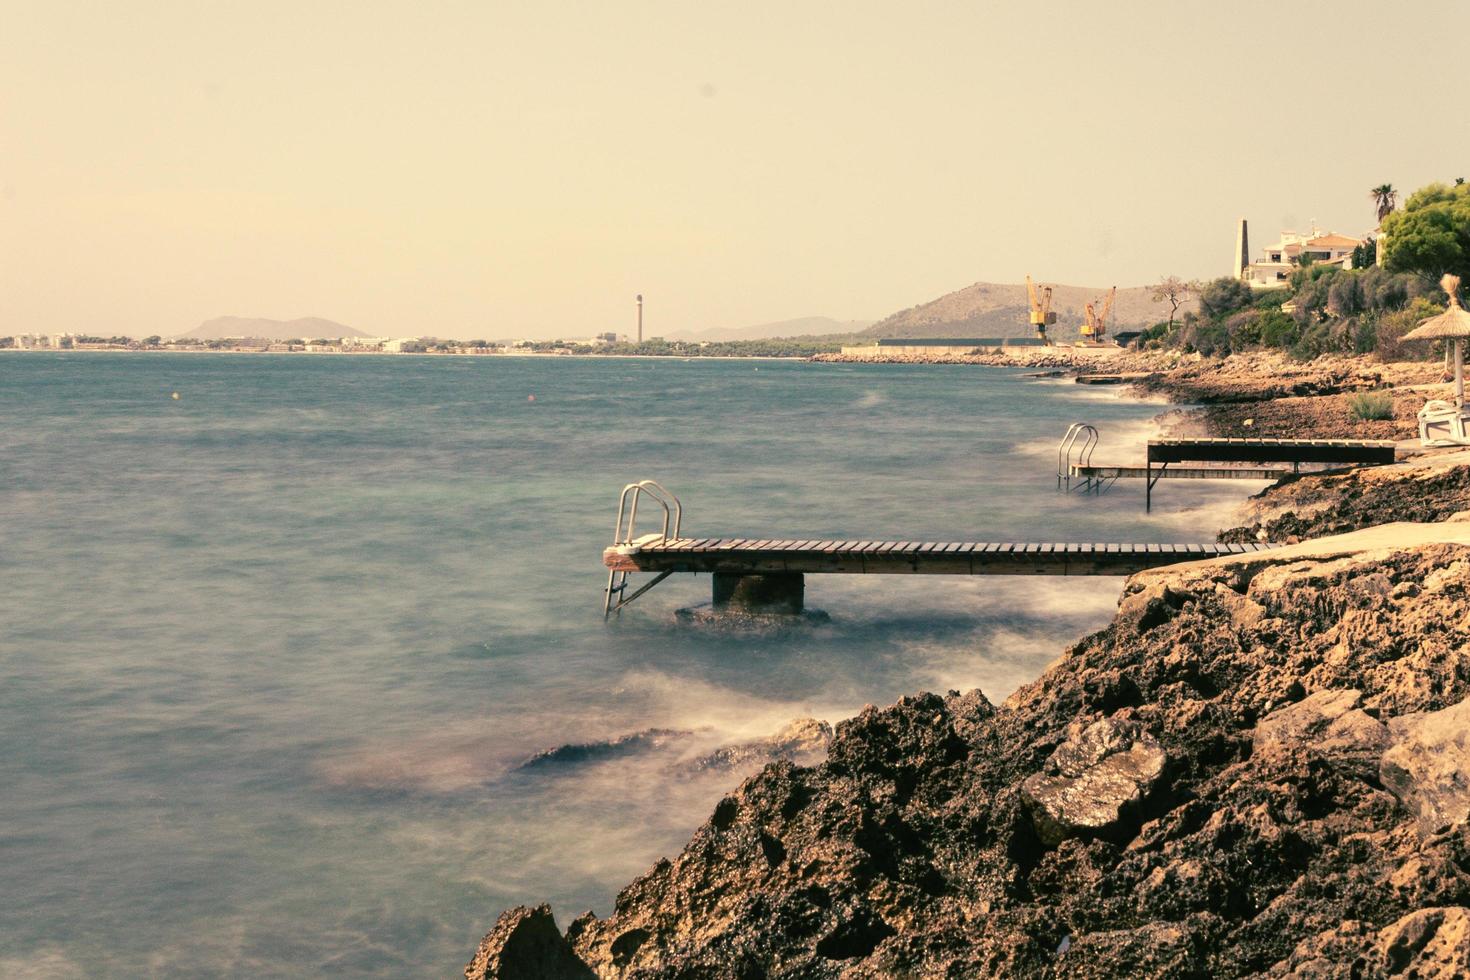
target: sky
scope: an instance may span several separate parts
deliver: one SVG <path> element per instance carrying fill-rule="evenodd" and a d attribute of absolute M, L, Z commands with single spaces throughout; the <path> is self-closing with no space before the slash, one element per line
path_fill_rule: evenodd
<path fill-rule="evenodd" d="M 1129 0 L 1110 2 L 562 2 L 92 0 L 0 0 L 0 333 L 182 334 L 212 316 L 328 317 L 374 336 L 576 337 L 633 327 L 635 293 L 645 294 L 647 334 L 743 326 L 810 315 L 873 320 L 977 281 L 1139 285 L 1171 273 L 1192 279 L 1229 273 L 1237 219 L 1249 217 L 1256 247 L 1282 229 L 1309 225 L 1357 235 L 1374 224 L 1368 189 L 1386 181 L 1404 190 L 1470 173 L 1466 64 L 1449 39 L 1470 24 L 1463 0 L 1296 2 Z"/>

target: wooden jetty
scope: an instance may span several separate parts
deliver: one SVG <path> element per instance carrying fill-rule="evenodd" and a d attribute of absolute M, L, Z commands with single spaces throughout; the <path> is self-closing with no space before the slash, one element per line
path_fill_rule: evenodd
<path fill-rule="evenodd" d="M 788 539 L 765 537 L 694 538 L 681 535 L 681 508 L 676 497 L 651 480 L 625 487 L 613 544 L 602 552 L 609 574 L 605 613 L 612 614 L 675 573 L 712 573 L 716 608 L 729 604 L 800 612 L 806 574 L 1056 575 L 1121 576 L 1164 565 L 1269 550 L 1273 544 L 1169 543 L 1090 543 Z M 661 510 L 662 526 L 660 532 L 635 535 L 637 503 L 641 497 L 650 497 Z M 629 595 L 630 574 L 650 573 L 656 577 Z"/>
<path fill-rule="evenodd" d="M 666 538 L 654 533 L 604 550 L 604 564 L 612 571 L 761 574 L 779 572 L 802 573 L 1013 575 L 1125 575 L 1162 565 L 1266 550 L 1273 545 L 1205 543 L 1029 543 L 763 539 L 749 538 Z"/>
<path fill-rule="evenodd" d="M 1151 510 L 1152 488 L 1157 481 L 1153 473 L 1154 464 L 1160 464 L 1160 475 L 1166 472 L 1170 463 L 1193 462 L 1288 463 L 1296 473 L 1302 463 L 1362 465 L 1383 465 L 1395 462 L 1396 443 L 1386 440 L 1305 439 L 1262 438 L 1258 439 L 1229 438 L 1154 439 L 1148 442 L 1146 469 L 1146 510 Z M 1226 478 L 1260 479 L 1253 476 L 1231 476 Z"/>
<path fill-rule="evenodd" d="M 1094 464 L 1091 457 L 1099 439 L 1096 427 L 1078 422 L 1068 430 L 1058 451 L 1058 487 L 1070 490 L 1073 478 L 1082 481 L 1079 489 L 1100 493 L 1118 479 L 1138 478 L 1146 480 L 1145 508 L 1151 510 L 1152 490 L 1160 479 L 1225 479 L 1274 480 L 1299 472 L 1302 463 L 1356 466 L 1394 463 L 1396 444 L 1388 440 L 1245 438 L 1160 439 L 1148 441 L 1144 465 Z"/>

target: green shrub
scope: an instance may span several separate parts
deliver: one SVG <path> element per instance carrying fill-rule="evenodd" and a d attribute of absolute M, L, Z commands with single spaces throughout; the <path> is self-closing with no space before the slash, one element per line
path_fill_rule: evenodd
<path fill-rule="evenodd" d="M 1376 349 L 1378 316 L 1372 313 L 1367 313 L 1358 318 L 1354 334 L 1354 340 L 1353 353 L 1360 355 L 1371 353 Z"/>
<path fill-rule="evenodd" d="M 1407 360 L 1424 360 L 1438 355 L 1441 349 L 1438 344 L 1422 343 L 1402 344 L 1402 337 L 1413 329 L 1419 321 L 1443 312 L 1444 307 L 1421 297 L 1414 300 L 1407 308 L 1380 316 L 1376 324 L 1375 351 L 1379 359 L 1384 361 Z"/>
<path fill-rule="evenodd" d="M 1195 320 L 1184 325 L 1181 329 L 1181 344 L 1188 351 L 1195 351 L 1206 356 L 1222 356 L 1230 353 L 1231 347 L 1229 331 L 1223 323 L 1203 320 Z"/>
<path fill-rule="evenodd" d="M 1258 309 L 1264 310 L 1279 309 L 1281 304 L 1290 300 L 1292 294 L 1291 290 L 1283 287 L 1257 290 L 1253 294 L 1253 305 Z"/>
<path fill-rule="evenodd" d="M 1222 277 L 1205 284 L 1201 289 L 1199 296 L 1199 307 L 1201 315 L 1206 318 L 1219 318 L 1233 312 L 1250 306 L 1253 302 L 1252 290 L 1248 284 L 1232 277 Z"/>
<path fill-rule="evenodd" d="M 1287 348 L 1295 344 L 1300 333 L 1296 321 L 1278 308 L 1263 312 L 1258 321 L 1257 327 L 1259 335 L 1259 341 L 1263 346 L 1275 348 Z"/>
<path fill-rule="evenodd" d="M 1391 393 L 1384 391 L 1356 393 L 1349 401 L 1349 411 L 1353 418 L 1361 420 L 1388 420 L 1394 417 L 1393 401 Z"/>

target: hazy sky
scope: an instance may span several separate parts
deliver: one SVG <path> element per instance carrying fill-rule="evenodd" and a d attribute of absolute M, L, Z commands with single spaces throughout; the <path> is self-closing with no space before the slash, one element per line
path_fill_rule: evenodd
<path fill-rule="evenodd" d="M 648 332 L 736 326 L 803 315 L 876 318 L 978 280 L 1136 285 L 1168 272 L 1197 278 L 1228 273 L 1236 218 L 1250 217 L 1255 241 L 1315 218 L 1322 227 L 1355 234 L 1373 223 L 1367 188 L 1387 180 L 1404 189 L 1470 172 L 1469 66 L 1450 38 L 1470 28 L 1464 0 L 1219 2 L 715 3 L 416 2 L 0 1 L 0 332 L 180 333 L 215 315 L 330 317 L 375 335 L 572 336 L 631 327 L 635 292 L 646 294 Z"/>

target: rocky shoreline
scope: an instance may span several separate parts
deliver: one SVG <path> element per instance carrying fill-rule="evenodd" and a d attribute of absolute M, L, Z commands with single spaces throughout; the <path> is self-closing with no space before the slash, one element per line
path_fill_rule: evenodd
<path fill-rule="evenodd" d="M 1113 623 L 1069 648 L 1041 677 L 996 706 L 979 691 L 912 696 L 838 724 L 825 760 L 810 767 L 775 761 L 726 797 L 683 850 L 622 890 L 609 917 L 579 916 L 561 933 L 546 906 L 504 912 L 465 971 L 472 980 L 538 978 L 1117 976 L 1462 976 L 1470 973 L 1470 633 L 1470 453 L 1443 453 L 1379 469 L 1284 480 L 1252 500 L 1227 539 L 1302 539 L 1277 551 L 1160 568 L 1129 579 Z M 1362 389 L 1402 388 L 1406 409 L 1435 396 L 1436 365 L 1375 365 L 1347 358 L 1286 375 L 1258 363 L 1175 364 L 1148 382 L 1155 393 L 1206 406 L 1191 423 L 1213 427 L 1217 408 L 1255 435 L 1298 434 L 1284 427 L 1344 415 L 1331 402 Z M 1406 436 L 1396 397 L 1390 438 Z"/>

